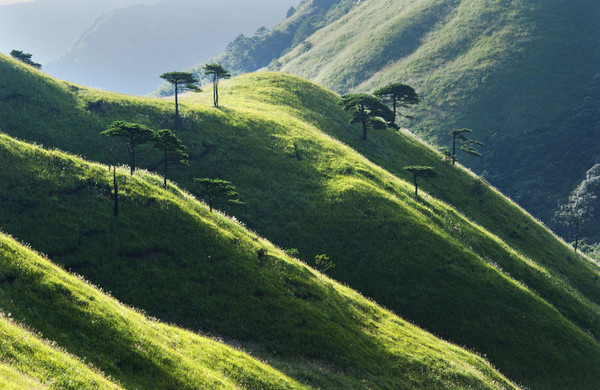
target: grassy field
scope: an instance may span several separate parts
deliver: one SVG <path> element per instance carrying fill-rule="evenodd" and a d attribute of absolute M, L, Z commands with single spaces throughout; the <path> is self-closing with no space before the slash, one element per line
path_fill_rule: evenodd
<path fill-rule="evenodd" d="M 39 200 L 36 212 L 54 214 L 62 221 L 38 214 L 45 236 L 64 244 L 73 236 L 65 231 L 78 229 L 81 250 L 72 256 L 71 268 L 97 269 L 98 278 L 113 278 L 112 286 L 120 285 L 147 300 L 161 301 L 166 317 L 177 315 L 195 321 L 201 329 L 245 343 L 281 371 L 276 370 L 214 340 L 156 322 L 123 305 L 6 236 L 0 236 L 0 309 L 67 351 L 85 360 L 127 388 L 299 388 L 304 387 L 279 371 L 322 388 L 479 388 L 502 389 L 514 387 L 481 358 L 440 340 L 384 310 L 357 294 L 284 255 L 282 251 L 220 214 L 208 212 L 208 208 L 174 186 L 162 191 L 159 177 L 145 173 L 130 178 L 124 168 L 118 172 L 123 181 L 122 209 L 118 220 L 110 214 L 110 175 L 106 167 L 91 164 L 57 151 L 47 151 L 0 136 L 0 161 L 11 161 L 13 178 L 2 177 L 12 185 L 11 196 L 2 191 L 4 202 Z M 58 369 L 53 367 L 52 349 L 37 340 L 35 347 L 52 351 L 37 355 L 47 373 L 37 377 L 55 388 L 86 388 L 110 386 L 96 378 L 92 383 L 82 365 L 61 359 Z M 21 373 L 34 372 L 18 343 L 23 330 L 3 322 L 3 360 L 13 361 Z M 25 183 L 34 184 L 29 196 L 21 192 Z M 56 224 L 54 238 L 45 225 L 51 220 Z M 75 377 L 71 364 L 84 372 Z M 98 263 L 93 265 L 76 264 L 74 260 Z M 267 254 L 260 259 L 256 254 L 261 248 Z M 105 245 L 107 251 L 92 245 Z"/>
<path fill-rule="evenodd" d="M 183 98 L 183 129 L 177 132 L 189 149 L 191 167 L 173 175 L 177 182 L 194 193 L 193 177 L 219 177 L 235 183 L 246 205 L 224 208 L 250 228 L 283 248 L 298 248 L 300 258 L 310 263 L 316 254 L 327 253 L 337 264 L 330 274 L 397 313 L 444 338 L 486 355 L 507 377 L 532 388 L 589 388 L 600 375 L 594 363 L 599 352 L 598 266 L 577 255 L 542 226 L 485 183 L 463 169 L 446 165 L 438 154 L 405 133 L 373 132 L 367 143 L 361 143 L 359 129 L 348 124 L 337 95 L 302 79 L 275 73 L 245 75 L 222 84 L 221 109 L 211 108 L 211 91 Z M 391 370 L 377 353 L 355 352 L 357 343 L 371 344 L 370 339 L 336 333 L 352 315 L 318 317 L 324 322 L 313 323 L 292 310 L 273 322 L 272 314 L 288 308 L 287 295 L 295 297 L 311 311 L 315 302 L 337 312 L 345 300 L 324 303 L 325 292 L 307 294 L 307 282 L 278 276 L 271 263 L 261 269 L 261 282 L 247 280 L 252 270 L 230 264 L 237 257 L 236 238 L 225 238 L 194 223 L 199 217 L 173 211 L 137 187 L 126 194 L 132 198 L 125 235 L 117 234 L 108 199 L 103 208 L 93 208 L 81 198 L 86 186 L 72 183 L 60 191 L 54 188 L 60 180 L 45 180 L 41 174 L 33 192 L 26 184 L 41 169 L 24 161 L 22 174 L 15 168 L 2 170 L 0 227 L 64 265 L 109 290 L 120 299 L 162 319 L 257 347 L 257 354 L 284 356 L 296 364 L 307 356 L 340 368 L 352 364 L 358 372 L 370 371 L 374 361 L 383 373 Z M 68 150 L 94 160 L 108 161 L 109 141 L 97 135 L 114 119 L 137 121 L 159 129 L 173 124 L 171 100 L 139 99 L 86 89 L 50 79 L 3 57 L 0 126 L 8 134 Z M 402 165 L 434 165 L 442 176 L 422 183 L 422 196 L 417 200 Z M 281 251 L 270 246 L 261 251 L 263 244 L 242 248 L 246 264 L 275 261 Z M 297 379 L 322 380 L 305 360 L 302 367 L 272 364 Z M 148 152 L 141 157 L 141 166 L 154 169 L 159 158 Z M 117 144 L 110 161 L 124 161 L 123 146 Z M 382 383 L 382 372 L 375 369 L 373 383 Z M 126 181 L 125 186 L 147 175 L 141 173 Z M 290 332 L 294 325 L 300 328 L 304 338 Z M 236 280 L 235 286 L 224 285 L 222 280 Z M 237 313 L 235 322 L 226 314 Z M 161 178 L 148 176 L 158 184 Z"/>
<path fill-rule="evenodd" d="M 372 91 L 395 81 L 414 86 L 422 98 L 422 104 L 410 112 L 416 119 L 402 123 L 434 144 L 446 146 L 451 142 L 448 134 L 451 129 L 466 127 L 473 129 L 475 137 L 486 144 L 481 158 L 465 160 L 479 172 L 484 172 L 489 180 L 537 216 L 550 223 L 558 201 L 563 200 L 596 161 L 599 149 L 579 140 L 588 134 L 585 128 L 566 128 L 564 120 L 575 116 L 577 107 L 584 103 L 585 89 L 590 86 L 600 64 L 600 52 L 595 43 L 600 35 L 600 5 L 588 1 L 478 0 L 372 0 L 355 7 L 340 19 L 329 23 L 306 39 L 307 44 L 301 45 L 278 59 L 281 70 L 302 76 L 341 93 L 352 91 Z"/>

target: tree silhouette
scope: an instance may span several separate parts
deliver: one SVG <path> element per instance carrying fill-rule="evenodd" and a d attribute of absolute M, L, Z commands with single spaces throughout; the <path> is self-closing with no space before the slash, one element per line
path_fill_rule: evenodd
<path fill-rule="evenodd" d="M 16 59 L 24 63 L 34 67 L 38 69 L 41 69 L 41 64 L 32 61 L 32 54 L 28 53 L 24 53 L 23 51 L 17 50 L 12 50 L 10 53 L 11 56 Z"/>
<path fill-rule="evenodd" d="M 205 75 L 212 75 L 213 91 L 213 99 L 214 107 L 219 107 L 218 85 L 219 79 L 226 79 L 231 77 L 231 74 L 220 65 L 218 64 L 206 64 L 203 68 Z"/>
<path fill-rule="evenodd" d="M 454 166 L 456 159 L 456 140 L 460 141 L 460 149 L 466 153 L 476 156 L 481 156 L 481 153 L 476 149 L 474 145 L 483 146 L 484 144 L 478 141 L 469 138 L 464 134 L 472 132 L 471 130 L 466 128 L 462 128 L 460 129 L 454 129 L 449 133 L 453 136 L 452 145 L 452 163 Z"/>
<path fill-rule="evenodd" d="M 412 173 L 415 190 L 415 197 L 418 197 L 418 183 L 417 181 L 418 177 L 429 178 L 434 178 L 438 176 L 437 172 L 435 171 L 433 167 L 427 166 L 407 166 L 403 168 L 403 169 L 408 171 Z"/>
<path fill-rule="evenodd" d="M 560 221 L 561 222 L 568 227 L 573 228 L 574 232 L 574 251 L 577 252 L 581 234 L 581 226 L 590 219 L 594 211 L 597 195 L 590 191 L 590 188 L 583 182 L 569 195 L 568 203 L 561 206 L 558 211 L 557 215 Z"/>
<path fill-rule="evenodd" d="M 206 196 L 209 206 L 210 211 L 212 212 L 214 206 L 218 203 L 225 202 L 233 204 L 244 204 L 239 198 L 239 195 L 235 187 L 231 182 L 221 179 L 199 178 L 193 178 L 194 182 L 199 183 L 201 186 L 200 192 L 201 196 Z"/>
<path fill-rule="evenodd" d="M 394 114 L 394 123 L 397 115 L 410 119 L 413 116 L 403 115 L 397 110 L 398 106 L 407 108 L 406 107 L 420 103 L 419 96 L 413 88 L 404 84 L 395 83 L 386 86 L 374 92 L 374 95 L 379 97 L 384 100 L 392 102 L 392 110 Z"/>
<path fill-rule="evenodd" d="M 140 124 L 121 121 L 115 121 L 104 131 L 99 134 L 114 137 L 119 137 L 123 139 L 126 145 L 130 161 L 130 166 L 131 176 L 134 173 L 136 165 L 135 160 L 137 146 L 147 143 L 153 139 L 155 132 L 146 126 Z"/>
<path fill-rule="evenodd" d="M 164 79 L 170 83 L 174 85 L 175 97 L 175 104 L 176 124 L 178 129 L 180 129 L 181 125 L 178 104 L 178 95 L 179 91 L 183 92 L 187 90 L 196 92 L 200 92 L 201 90 L 199 86 L 195 85 L 199 80 L 191 73 L 187 72 L 167 72 L 169 73 L 164 73 L 159 77 Z"/>
<path fill-rule="evenodd" d="M 189 157 L 187 153 L 185 152 L 187 148 L 171 130 L 167 129 L 157 131 L 153 139 L 154 146 L 163 153 L 162 162 L 164 169 L 164 182 L 163 187 L 167 189 L 167 176 L 169 165 L 172 164 L 187 165 Z"/>
<path fill-rule="evenodd" d="M 375 96 L 367 94 L 351 94 L 342 96 L 342 105 L 345 110 L 351 113 L 351 118 L 350 123 L 361 123 L 363 131 L 363 141 L 367 140 L 367 128 L 382 129 L 389 127 L 395 127 L 394 122 L 394 113 Z"/>

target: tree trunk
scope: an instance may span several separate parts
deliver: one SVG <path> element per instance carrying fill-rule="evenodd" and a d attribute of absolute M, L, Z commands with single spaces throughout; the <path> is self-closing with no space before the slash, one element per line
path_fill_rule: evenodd
<path fill-rule="evenodd" d="M 415 197 L 418 197 L 418 190 L 417 175 L 413 174 L 413 177 L 415 189 Z"/>
<path fill-rule="evenodd" d="M 175 96 L 176 114 L 176 124 L 178 129 L 181 129 L 181 125 L 180 121 L 178 105 L 178 83 L 175 83 Z"/>
<path fill-rule="evenodd" d="M 130 159 L 130 173 L 132 176 L 135 170 L 135 145 L 132 140 L 130 143 L 128 146 L 129 155 Z"/>
<path fill-rule="evenodd" d="M 452 165 L 455 165 L 456 156 L 455 143 L 456 139 L 456 135 L 454 132 L 453 136 L 452 151 Z"/>
<path fill-rule="evenodd" d="M 168 188 L 167 187 L 167 171 L 168 167 L 167 166 L 168 162 L 167 155 L 167 151 L 165 148 L 164 155 L 164 189 Z"/>
<path fill-rule="evenodd" d="M 214 107 L 218 107 L 218 78 L 216 74 L 214 75 L 213 76 L 213 101 Z"/>
<path fill-rule="evenodd" d="M 113 167 L 113 179 L 114 199 L 114 204 L 113 213 L 115 217 L 118 217 L 118 201 L 119 203 L 118 194 L 118 187 L 116 175 L 116 167 Z"/>
<path fill-rule="evenodd" d="M 364 105 L 361 104 L 360 108 L 361 112 L 361 120 L 363 131 L 363 141 L 366 141 L 367 139 L 367 125 L 366 123 L 367 119 L 366 117 Z"/>

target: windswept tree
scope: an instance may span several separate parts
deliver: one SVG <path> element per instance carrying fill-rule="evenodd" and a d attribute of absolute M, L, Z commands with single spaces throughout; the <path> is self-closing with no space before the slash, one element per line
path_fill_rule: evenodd
<path fill-rule="evenodd" d="M 28 53 L 24 53 L 23 51 L 17 50 L 12 50 L 10 53 L 11 56 L 16 59 L 24 63 L 34 67 L 38 69 L 41 69 L 42 65 L 33 61 L 32 60 L 32 54 Z"/>
<path fill-rule="evenodd" d="M 386 86 L 374 92 L 374 95 L 380 97 L 382 100 L 391 102 L 394 115 L 394 124 L 396 116 L 399 116 L 411 119 L 413 116 L 404 115 L 398 111 L 398 107 L 406 108 L 410 105 L 414 105 L 420 103 L 420 98 L 414 89 L 406 84 L 395 83 Z"/>
<path fill-rule="evenodd" d="M 203 68 L 205 76 L 206 75 L 212 76 L 213 92 L 213 99 L 214 107 L 219 107 L 218 84 L 220 79 L 227 79 L 231 77 L 231 74 L 220 65 L 218 64 L 206 64 Z"/>
<path fill-rule="evenodd" d="M 136 155 L 137 151 L 136 148 L 143 144 L 150 142 L 155 137 L 155 132 L 148 127 L 140 124 L 121 121 L 115 121 L 104 131 L 99 134 L 103 135 L 122 138 L 126 145 L 130 161 L 130 171 L 132 176 L 136 166 Z"/>
<path fill-rule="evenodd" d="M 239 198 L 239 195 L 234 185 L 230 182 L 222 179 L 200 178 L 194 178 L 194 182 L 200 184 L 200 195 L 206 198 L 208 202 L 211 213 L 215 205 L 223 203 L 238 204 L 244 204 Z"/>
<path fill-rule="evenodd" d="M 361 123 L 363 131 L 363 141 L 367 141 L 367 128 L 378 129 L 384 129 L 390 127 L 395 128 L 393 111 L 386 106 L 375 96 L 367 94 L 352 94 L 342 96 L 342 107 L 351 114 L 350 123 Z"/>
<path fill-rule="evenodd" d="M 437 172 L 435 171 L 433 167 L 427 166 L 407 166 L 403 168 L 403 169 L 412 173 L 415 190 L 415 197 L 418 197 L 418 183 L 417 179 L 420 177 L 427 178 L 434 178 L 438 176 Z"/>
<path fill-rule="evenodd" d="M 452 141 L 452 164 L 454 165 L 456 161 L 456 145 L 458 140 L 460 143 L 460 150 L 466 153 L 476 156 L 481 156 L 481 153 L 474 146 L 483 146 L 484 144 L 478 141 L 469 138 L 465 135 L 473 131 L 469 129 L 465 128 L 455 129 L 450 132 L 453 138 Z"/>
<path fill-rule="evenodd" d="M 188 163 L 189 156 L 186 152 L 186 147 L 172 131 L 168 129 L 164 129 L 157 131 L 152 141 L 155 147 L 162 152 L 162 159 L 161 163 L 164 169 L 164 183 L 163 185 L 166 190 L 167 187 L 167 174 L 170 165 L 176 164 L 186 166 Z"/>
<path fill-rule="evenodd" d="M 176 124 L 178 129 L 181 129 L 181 124 L 179 112 L 178 101 L 178 93 L 180 92 L 189 91 L 200 92 L 201 90 L 199 86 L 195 84 L 199 81 L 192 73 L 186 72 L 167 72 L 169 73 L 164 73 L 159 77 L 164 79 L 170 83 L 174 86 L 175 100 L 175 106 Z"/>

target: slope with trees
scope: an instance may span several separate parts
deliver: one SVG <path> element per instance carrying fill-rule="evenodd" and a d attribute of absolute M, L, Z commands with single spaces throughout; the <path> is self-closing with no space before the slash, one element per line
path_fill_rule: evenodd
<path fill-rule="evenodd" d="M 299 46 L 277 60 L 281 70 L 308 78 L 340 93 L 371 92 L 394 82 L 408 83 L 418 91 L 424 102 L 415 108 L 415 120 L 410 123 L 410 128 L 431 143 L 446 145 L 446 134 L 451 128 L 466 127 L 481 131 L 480 140 L 488 145 L 485 155 L 477 159 L 466 159 L 463 163 L 484 174 L 488 180 L 546 223 L 551 224 L 557 203 L 566 201 L 569 194 L 596 161 L 597 149 L 583 140 L 590 136 L 589 127 L 575 126 L 574 121 L 589 120 L 590 111 L 583 117 L 575 118 L 600 65 L 600 50 L 595 43 L 600 37 L 600 4 L 582 0 L 552 0 L 548 2 L 496 0 L 428 1 L 373 0 L 362 2 L 341 18 L 326 25 L 306 39 L 307 44 Z"/>
<path fill-rule="evenodd" d="M 261 363 L 244 353 L 212 340 L 152 320 L 132 310 L 4 236 L 0 234 L 1 295 L 0 308 L 71 353 L 84 359 L 128 388 L 238 388 L 261 389 L 316 388 L 449 388 L 516 389 L 483 359 L 439 339 L 374 304 L 362 296 L 285 255 L 280 249 L 219 213 L 214 213 L 174 185 L 164 191 L 160 177 L 141 172 L 132 177 L 124 169 L 116 168 L 120 176 L 125 177 L 123 213 L 116 222 L 107 211 L 111 202 L 107 195 L 111 178 L 105 166 L 93 164 L 58 151 L 48 151 L 1 135 L 0 161 L 12 160 L 11 169 L 0 168 L 2 204 L 0 224 L 8 230 L 33 238 L 31 242 L 51 250 L 65 265 L 100 282 L 103 287 L 157 316 L 243 345 L 268 363 Z M 13 209 L 27 203 L 32 206 L 18 217 L 20 228 L 6 218 L 9 204 Z M 79 247 L 73 251 L 66 248 L 74 244 Z M 79 236 L 80 244 L 70 241 Z M 50 192 L 58 196 L 42 196 Z"/>
<path fill-rule="evenodd" d="M 189 112 L 180 138 L 188 147 L 191 168 L 186 172 L 174 172 L 172 179 L 190 189 L 193 176 L 221 177 L 235 184 L 246 206 L 224 210 L 283 247 L 298 248 L 302 260 L 310 261 L 318 254 L 326 253 L 337 265 L 329 273 L 418 324 L 460 344 L 487 355 L 500 370 L 526 386 L 541 388 L 583 388 L 595 380 L 594 367 L 586 366 L 597 345 L 586 333 L 597 334 L 598 268 L 555 238 L 550 232 L 484 182 L 461 168 L 444 163 L 439 154 L 406 133 L 388 130 L 374 132 L 367 144 L 360 138 L 360 125 L 350 125 L 339 96 L 299 78 L 273 73 L 252 74 L 224 82 L 219 91 L 228 101 L 227 110 L 213 110 L 211 93 L 185 97 Z M 14 110 L 1 125 L 23 138 L 62 147 L 97 160 L 105 158 L 103 141 L 96 133 L 116 118 L 142 120 L 156 128 L 168 126 L 172 106 L 166 101 L 126 97 L 80 88 L 54 81 L 9 59 L 3 69 L 11 77 L 4 90 L 7 95 L 15 93 L 18 85 L 27 79 L 33 92 L 17 98 L 28 103 L 27 116 L 13 98 L 0 108 Z M 75 237 L 63 246 L 51 246 L 39 236 L 35 246 L 71 267 L 77 263 L 71 250 L 79 240 Z M 423 182 L 416 200 L 409 173 L 401 168 L 416 164 L 434 167 L 440 178 Z M 196 327 L 205 307 L 180 312 L 170 307 L 158 316 L 169 315 L 170 320 Z M 140 307 L 159 309 L 169 299 L 149 300 L 140 292 L 129 289 L 118 293 L 135 295 Z M 143 251 L 122 252 L 122 264 L 130 264 L 129 256 L 146 258 Z M 71 129 L 69 123 L 79 123 L 78 139 L 56 129 Z M 171 255 L 160 250 L 149 257 L 160 263 Z M 95 265 L 82 264 L 79 269 L 99 277 Z M 122 282 L 107 277 L 101 284 L 110 283 L 113 293 Z M 91 103 L 104 102 L 104 110 L 88 110 Z M 270 255 L 258 257 L 258 248 L 251 256 L 259 262 L 268 260 Z M 311 299 L 298 285 L 298 299 Z M 63 110 L 60 117 L 47 115 L 54 109 Z M 143 165 L 150 168 L 157 163 L 147 158 Z M 25 228 L 14 235 L 29 234 Z M 157 271 L 159 281 L 167 276 Z"/>

